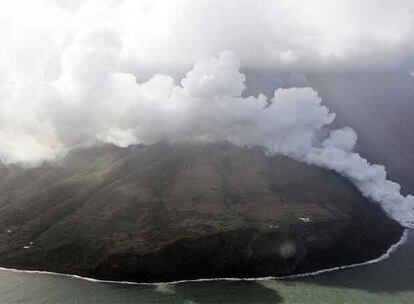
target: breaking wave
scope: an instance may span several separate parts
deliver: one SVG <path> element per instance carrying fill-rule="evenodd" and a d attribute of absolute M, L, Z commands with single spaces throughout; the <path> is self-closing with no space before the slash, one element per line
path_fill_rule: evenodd
<path fill-rule="evenodd" d="M 181 280 L 166 282 L 155 282 L 151 283 L 143 282 L 119 281 L 109 280 L 102 280 L 76 275 L 44 271 L 30 270 L 19 270 L 17 269 L 0 267 L 0 270 L 19 273 L 34 274 L 40 274 L 57 276 L 78 279 L 86 281 L 98 283 L 119 284 L 129 285 L 146 286 L 173 285 L 185 283 L 207 282 L 222 281 L 228 281 L 233 282 L 244 281 L 249 282 L 269 280 L 282 280 L 314 276 L 330 272 L 374 264 L 381 262 L 387 259 L 407 241 L 408 237 L 409 229 L 405 229 L 399 241 L 394 244 L 382 255 L 377 258 L 364 262 L 347 265 L 324 269 L 313 272 L 292 275 L 284 276 L 274 276 L 246 278 L 205 278 L 186 280 Z"/>

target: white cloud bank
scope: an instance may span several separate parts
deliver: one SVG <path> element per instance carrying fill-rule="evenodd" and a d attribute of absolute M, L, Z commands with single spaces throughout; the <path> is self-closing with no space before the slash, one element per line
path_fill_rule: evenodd
<path fill-rule="evenodd" d="M 276 67 L 334 68 L 343 65 L 353 68 L 380 68 L 396 66 L 405 60 L 413 47 L 412 19 L 414 6 L 412 1 L 385 1 L 294 0 L 220 1 L 76 1 L 72 2 L 62 1 L 0 1 L 0 36 L 3 46 L 0 50 L 0 159 L 6 163 L 37 164 L 63 155 L 71 148 L 87 143 L 110 142 L 120 146 L 161 141 L 210 141 L 227 140 L 239 145 L 263 145 L 270 154 L 283 154 L 308 163 L 332 169 L 350 179 L 365 196 L 379 203 L 389 215 L 407 227 L 414 227 L 414 196 L 401 196 L 399 185 L 387 180 L 384 166 L 372 165 L 353 150 L 357 137 L 351 128 L 332 130 L 326 138 L 320 138 L 323 128 L 329 127 L 336 117 L 322 103 L 316 92 L 310 88 L 277 89 L 270 100 L 263 94 L 253 97 L 242 97 L 246 77 L 239 71 L 240 61 L 232 52 L 220 52 L 230 48 L 248 65 L 268 65 Z M 178 86 L 170 76 L 156 75 L 148 81 L 138 84 L 134 75 L 123 72 L 120 66 L 130 62 L 139 66 L 147 64 L 187 65 L 197 61 Z"/>
<path fill-rule="evenodd" d="M 344 69 L 384 69 L 397 67 L 409 61 L 413 64 L 414 38 L 414 1 L 410 0 L 265 0 L 84 0 L 12 0 L 0 0 L 0 34 L 2 45 L 0 52 L 0 62 L 20 70 L 37 69 L 39 73 L 48 73 L 55 76 L 59 68 L 59 55 L 77 33 L 91 27 L 104 25 L 112 27 L 119 33 L 123 46 L 121 61 L 138 67 L 163 64 L 191 66 L 194 62 L 219 54 L 222 50 L 229 49 L 236 53 L 245 65 L 270 66 L 316 70 L 325 69 L 335 69 L 339 66 Z M 43 71 L 38 70 L 47 65 Z"/>

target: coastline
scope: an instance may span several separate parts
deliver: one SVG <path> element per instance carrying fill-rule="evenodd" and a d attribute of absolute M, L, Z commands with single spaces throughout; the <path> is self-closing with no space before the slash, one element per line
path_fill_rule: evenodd
<path fill-rule="evenodd" d="M 33 270 L 22 270 L 10 268 L 0 267 L 0 270 L 19 273 L 34 274 L 40 274 L 64 277 L 97 283 L 118 284 L 124 285 L 147 286 L 170 285 L 174 285 L 186 283 L 206 282 L 217 281 L 228 281 L 232 282 L 245 281 L 251 282 L 255 281 L 274 280 L 285 280 L 306 277 L 316 276 L 318 275 L 335 271 L 353 268 L 379 263 L 389 258 L 391 254 L 397 250 L 403 245 L 404 245 L 408 238 L 408 233 L 410 229 L 406 229 L 405 228 L 399 241 L 390 246 L 384 254 L 374 259 L 364 262 L 347 265 L 324 269 L 313 272 L 297 274 L 286 276 L 279 276 L 281 277 L 274 276 L 251 278 L 204 278 L 188 280 L 184 280 L 160 282 L 138 282 L 124 281 L 102 280 L 72 274 L 68 274 L 53 272 Z"/>

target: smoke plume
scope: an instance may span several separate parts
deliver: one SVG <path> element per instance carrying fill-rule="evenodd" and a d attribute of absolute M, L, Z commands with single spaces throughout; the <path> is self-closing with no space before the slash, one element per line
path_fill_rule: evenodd
<path fill-rule="evenodd" d="M 304 162 L 333 170 L 350 179 L 367 198 L 379 203 L 388 214 L 406 227 L 414 227 L 414 197 L 400 195 L 400 185 L 387 179 L 385 167 L 369 162 L 353 151 L 358 135 L 350 128 L 331 130 L 328 136 L 323 136 L 335 118 L 312 88 L 277 89 L 271 99 L 263 95 L 244 97 L 245 77 L 240 71 L 240 61 L 236 55 L 223 49 L 235 49 L 248 64 L 298 65 L 337 64 L 343 63 L 357 66 L 368 57 L 370 64 L 377 64 L 393 57 L 393 63 L 402 62 L 413 41 L 405 30 L 408 23 L 405 12 L 399 9 L 392 16 L 398 23 L 375 35 L 369 26 L 360 35 L 352 26 L 347 32 L 341 27 L 348 22 L 339 19 L 335 29 L 345 40 L 333 40 L 329 28 L 309 5 L 299 6 L 310 19 L 290 19 L 294 1 L 282 1 L 267 8 L 268 0 L 249 6 L 246 0 L 238 1 L 177 1 L 176 9 L 166 2 L 129 1 L 115 2 L 90 1 L 86 4 L 67 7 L 52 6 L 45 2 L 29 8 L 52 15 L 45 25 L 40 21 L 37 29 L 31 30 L 32 18 L 25 6 L 8 7 L 8 12 L 20 9 L 26 23 L 9 24 L 5 12 L 0 17 L 5 25 L 0 34 L 7 33 L 8 24 L 13 35 L 5 35 L 5 48 L 0 56 L 0 159 L 5 163 L 19 163 L 33 165 L 62 156 L 76 146 L 103 142 L 123 146 L 140 143 L 195 141 L 230 141 L 241 146 L 263 146 L 269 155 L 282 154 Z M 122 68 L 126 61 L 187 64 L 200 57 L 179 84 L 170 76 L 158 74 L 144 82 L 137 82 L 136 77 Z M 208 27 L 203 21 L 213 17 L 229 21 Z M 110 26 L 96 26 L 91 20 L 109 21 Z M 26 54 L 16 47 L 20 39 L 30 54 Z M 352 19 L 354 6 L 346 4 L 348 17 Z M 386 8 L 386 1 L 377 1 L 375 7 Z M 392 48 L 370 46 L 382 46 L 385 41 L 394 43 Z M 407 9 L 413 8 L 410 1 L 401 1 Z M 271 17 L 270 11 L 277 15 L 277 22 L 273 23 Z M 237 17 L 229 13 L 239 7 Z M 377 10 L 369 13 L 383 14 L 385 10 Z M 98 18 L 91 18 L 91 12 L 95 12 Z"/>

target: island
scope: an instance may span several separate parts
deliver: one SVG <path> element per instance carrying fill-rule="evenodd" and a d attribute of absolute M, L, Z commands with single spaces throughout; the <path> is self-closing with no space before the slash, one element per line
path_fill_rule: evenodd
<path fill-rule="evenodd" d="M 368 200 L 347 180 L 335 172 L 305 164 L 283 156 L 268 156 L 261 147 L 239 147 L 228 142 L 210 143 L 161 143 L 138 145 L 123 148 L 112 145 L 89 146 L 73 150 L 61 159 L 31 168 L 1 164 L 0 170 L 0 266 L 19 269 L 47 271 L 85 276 L 99 279 L 141 282 L 162 282 L 203 278 L 283 276 L 310 272 L 333 267 L 363 262 L 378 257 L 400 239 L 404 229 L 398 223 L 387 217 L 377 204 Z"/>

